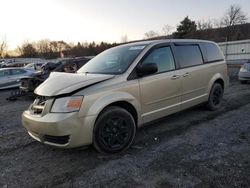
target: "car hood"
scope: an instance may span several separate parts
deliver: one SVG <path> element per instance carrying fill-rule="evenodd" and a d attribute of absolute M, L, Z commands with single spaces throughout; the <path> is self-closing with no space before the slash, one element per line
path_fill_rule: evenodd
<path fill-rule="evenodd" d="M 45 96 L 54 96 L 66 94 L 73 92 L 76 90 L 87 87 L 89 86 L 114 77 L 114 75 L 94 74 L 85 74 L 77 73 L 79 74 L 71 73 L 52 72 L 48 78 L 40 85 L 35 89 L 34 93 L 38 95 Z"/>

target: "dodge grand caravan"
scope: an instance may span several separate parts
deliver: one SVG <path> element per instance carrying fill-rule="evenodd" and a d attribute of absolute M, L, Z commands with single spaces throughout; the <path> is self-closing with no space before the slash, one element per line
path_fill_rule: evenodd
<path fill-rule="evenodd" d="M 22 121 L 31 137 L 45 144 L 65 148 L 70 148 L 93 144 L 98 151 L 105 153 L 113 153 L 121 151 L 129 147 L 134 139 L 137 128 L 148 122 L 205 102 L 209 110 L 217 110 L 221 105 L 223 93 L 228 84 L 227 68 L 224 57 L 216 44 L 212 42 L 199 40 L 158 40 L 132 43 L 115 47 L 105 51 L 94 58 L 78 70 L 77 74 L 63 73 L 52 73 L 46 81 L 34 90 L 37 97 L 27 111 L 23 112 Z"/>

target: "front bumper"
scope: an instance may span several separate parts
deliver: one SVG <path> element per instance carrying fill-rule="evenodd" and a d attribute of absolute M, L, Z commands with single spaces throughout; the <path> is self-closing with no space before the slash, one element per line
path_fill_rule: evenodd
<path fill-rule="evenodd" d="M 27 129 L 30 136 L 42 143 L 63 148 L 71 148 L 83 146 L 88 145 L 92 143 L 92 138 L 93 128 L 96 116 L 87 116 L 79 119 L 77 112 L 69 113 L 49 113 L 43 116 L 41 116 L 30 114 L 30 111 L 26 110 L 28 111 L 23 112 L 22 117 L 22 122 L 25 128 Z"/>

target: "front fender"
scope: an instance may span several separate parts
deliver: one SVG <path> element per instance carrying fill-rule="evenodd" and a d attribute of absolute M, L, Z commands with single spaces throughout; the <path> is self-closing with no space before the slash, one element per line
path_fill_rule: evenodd
<path fill-rule="evenodd" d="M 135 109 L 137 113 L 138 117 L 138 125 L 140 125 L 142 121 L 141 120 L 140 116 L 141 112 L 141 106 L 137 98 L 128 93 L 122 92 L 113 92 L 113 93 L 105 95 L 97 99 L 90 107 L 86 114 L 88 116 L 95 116 L 97 117 L 103 109 L 113 103 L 118 102 L 122 102 L 120 101 L 126 102 L 132 105 Z"/>

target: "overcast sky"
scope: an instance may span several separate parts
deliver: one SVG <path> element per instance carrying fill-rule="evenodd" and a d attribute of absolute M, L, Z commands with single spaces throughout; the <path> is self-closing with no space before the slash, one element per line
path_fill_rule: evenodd
<path fill-rule="evenodd" d="M 9 47 L 13 49 L 25 40 L 34 41 L 46 38 L 52 40 L 64 40 L 68 42 L 87 41 L 95 41 L 120 42 L 122 36 L 127 34 L 129 40 L 143 39 L 144 33 L 150 30 L 161 31 L 163 26 L 167 24 L 175 27 L 185 16 L 189 16 L 191 19 L 196 20 L 216 19 L 221 17 L 231 4 L 237 4 L 241 6 L 244 12 L 248 13 L 248 18 L 250 15 L 250 0 L 159 0 L 0 0 L 0 17 L 1 21 L 0 32 L 0 37 L 5 35 L 7 39 Z"/>

